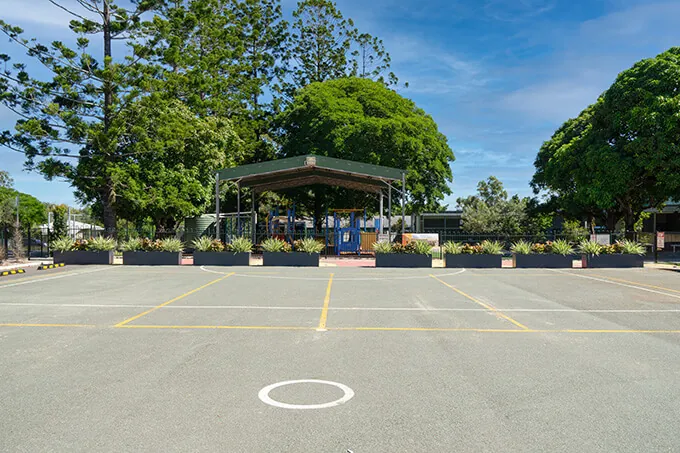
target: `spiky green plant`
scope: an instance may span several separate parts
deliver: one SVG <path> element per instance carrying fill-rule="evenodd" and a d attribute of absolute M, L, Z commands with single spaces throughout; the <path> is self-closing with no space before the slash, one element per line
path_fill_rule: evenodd
<path fill-rule="evenodd" d="M 574 249 L 568 241 L 564 239 L 558 239 L 552 242 L 551 248 L 551 252 L 554 254 L 564 255 L 565 256 L 574 254 Z"/>
<path fill-rule="evenodd" d="M 225 248 L 224 244 L 218 239 L 213 239 L 209 237 L 204 236 L 196 239 L 192 241 L 192 246 L 196 251 L 203 252 L 222 252 Z"/>
<path fill-rule="evenodd" d="M 501 242 L 497 241 L 484 240 L 480 245 L 481 247 L 481 253 L 486 254 L 499 255 L 503 253 L 503 245 Z"/>
<path fill-rule="evenodd" d="M 53 251 L 65 252 L 73 250 L 74 242 L 71 238 L 66 237 L 62 237 L 51 241 L 50 246 Z"/>
<path fill-rule="evenodd" d="M 296 247 L 296 251 L 312 254 L 319 254 L 324 248 L 324 244 L 320 242 L 313 238 L 304 238 L 297 242 Z"/>
<path fill-rule="evenodd" d="M 427 241 L 417 240 L 413 240 L 406 245 L 406 253 L 409 253 L 423 255 L 431 255 L 432 251 L 432 246 Z"/>
<path fill-rule="evenodd" d="M 532 244 L 524 240 L 520 240 L 511 245 L 511 252 L 522 255 L 527 255 L 532 253 Z"/>
<path fill-rule="evenodd" d="M 117 244 L 115 240 L 116 239 L 100 236 L 90 239 L 87 243 L 87 250 L 94 251 L 110 251 L 115 250 Z"/>
<path fill-rule="evenodd" d="M 268 238 L 262 242 L 261 246 L 264 252 L 285 252 L 289 251 L 286 246 L 290 246 L 286 242 L 280 239 L 274 238 Z"/>
<path fill-rule="evenodd" d="M 599 255 L 602 250 L 603 246 L 595 241 L 589 240 L 582 240 L 579 244 L 578 249 L 580 253 L 588 255 Z"/>
<path fill-rule="evenodd" d="M 445 254 L 462 254 L 463 252 L 464 246 L 461 242 L 447 241 L 443 246 L 443 250 Z"/>
<path fill-rule="evenodd" d="M 182 252 L 184 247 L 183 242 L 178 239 L 174 238 L 165 238 L 160 241 L 161 243 L 160 245 L 161 251 L 168 252 Z"/>
<path fill-rule="evenodd" d="M 141 251 L 143 247 L 141 238 L 130 238 L 129 240 L 121 242 L 120 249 L 125 252 Z"/>
<path fill-rule="evenodd" d="M 618 242 L 619 245 L 623 254 L 627 254 L 644 255 L 646 252 L 644 245 L 634 241 L 625 239 Z"/>
<path fill-rule="evenodd" d="M 381 241 L 373 244 L 373 247 L 376 254 L 386 254 L 393 253 L 393 248 L 391 243 L 387 241 Z"/>
<path fill-rule="evenodd" d="M 229 250 L 233 253 L 243 253 L 252 252 L 253 244 L 251 240 L 245 237 L 240 237 L 233 240 L 230 245 Z"/>

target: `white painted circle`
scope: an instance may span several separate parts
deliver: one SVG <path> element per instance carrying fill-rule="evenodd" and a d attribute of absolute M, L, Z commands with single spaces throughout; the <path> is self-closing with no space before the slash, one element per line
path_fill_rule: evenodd
<path fill-rule="evenodd" d="M 351 399 L 354 395 L 353 390 L 347 386 L 343 384 L 331 381 L 307 379 L 301 380 L 294 380 L 279 382 L 265 387 L 257 394 L 260 400 L 269 405 L 276 407 L 288 409 L 322 409 L 337 406 L 345 403 Z M 290 404 L 277 401 L 272 399 L 268 394 L 273 390 L 280 387 L 293 384 L 299 384 L 301 383 L 313 383 L 330 385 L 341 389 L 344 393 L 343 397 L 331 402 L 318 404 Z"/>

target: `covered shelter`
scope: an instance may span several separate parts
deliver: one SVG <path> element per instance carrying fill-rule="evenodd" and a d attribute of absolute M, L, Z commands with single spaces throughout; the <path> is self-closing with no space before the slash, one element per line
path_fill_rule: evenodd
<path fill-rule="evenodd" d="M 379 198 L 381 219 L 383 212 L 383 201 L 386 191 L 388 200 L 388 237 L 391 241 L 391 226 L 392 192 L 394 190 L 401 195 L 402 219 L 402 234 L 404 233 L 405 217 L 405 170 L 315 155 L 305 155 L 217 170 L 215 178 L 216 214 L 216 227 L 217 237 L 220 237 L 220 206 L 219 187 L 221 181 L 227 181 L 235 184 L 237 188 L 237 212 L 238 230 L 241 230 L 241 188 L 251 189 L 251 228 L 254 243 L 257 220 L 254 204 L 258 193 L 319 184 L 347 188 L 376 194 Z M 394 186 L 398 181 L 400 190 Z"/>

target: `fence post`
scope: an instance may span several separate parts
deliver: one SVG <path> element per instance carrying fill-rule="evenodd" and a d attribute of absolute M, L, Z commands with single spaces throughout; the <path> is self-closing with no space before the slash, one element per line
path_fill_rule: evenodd
<path fill-rule="evenodd" d="M 28 243 L 27 250 L 28 248 L 27 256 L 29 261 L 30 261 L 31 253 L 31 227 L 30 222 L 28 226 L 28 231 L 27 235 L 28 239 Z"/>

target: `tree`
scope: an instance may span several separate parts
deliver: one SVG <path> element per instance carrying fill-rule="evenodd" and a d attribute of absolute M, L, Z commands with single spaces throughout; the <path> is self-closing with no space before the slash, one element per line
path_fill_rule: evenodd
<path fill-rule="evenodd" d="M 641 212 L 646 208 L 663 204 L 667 199 L 680 197 L 680 131 L 677 106 L 680 101 L 680 47 L 674 47 L 654 58 L 641 61 L 619 75 L 614 83 L 595 103 L 586 109 L 576 118 L 568 121 L 542 146 L 535 163 L 536 171 L 532 183 L 535 191 L 547 190 L 565 210 L 589 215 L 591 221 L 598 216 L 606 218 L 609 229 L 613 229 L 618 219 L 623 216 L 627 230 L 632 230 Z"/>
<path fill-rule="evenodd" d="M 293 85 L 289 87 L 288 94 L 294 94 L 295 90 L 313 83 L 350 76 L 354 76 L 373 79 L 385 84 L 395 84 L 399 81 L 393 73 L 385 74 L 390 68 L 390 56 L 385 50 L 382 41 L 366 33 L 360 33 L 355 27 L 352 19 L 345 19 L 334 2 L 327 0 L 304 0 L 299 2 L 293 16 L 295 20 L 292 25 L 292 40 L 289 55 Z"/>
<path fill-rule="evenodd" d="M 73 16 L 70 26 L 71 30 L 78 35 L 76 48 L 72 49 L 60 41 L 55 41 L 48 46 L 31 39 L 23 38 L 23 29 L 0 21 L 0 29 L 15 44 L 25 49 L 28 57 L 49 71 L 49 78 L 45 80 L 29 76 L 26 63 L 9 64 L 10 56 L 0 55 L 6 69 L 0 75 L 0 101 L 20 117 L 15 126 L 14 133 L 5 130 L 0 137 L 0 144 L 26 155 L 27 166 L 38 170 L 49 179 L 61 177 L 70 182 L 81 200 L 95 202 L 100 205 L 105 227 L 112 230 L 116 223 L 116 195 L 118 186 L 124 182 L 117 178 L 120 154 L 124 152 L 122 136 L 129 125 L 120 114 L 128 104 L 140 95 L 140 90 L 130 83 L 129 72 L 141 56 L 135 52 L 143 47 L 132 47 L 133 54 L 114 59 L 111 43 L 115 40 L 130 39 L 139 28 L 141 15 L 154 3 L 150 0 L 131 0 L 132 10 L 119 7 L 111 0 L 78 0 L 82 10 L 72 10 L 63 5 L 57 5 Z M 92 47 L 87 35 L 98 35 L 102 38 L 103 54 L 99 59 L 87 51 Z"/>
<path fill-rule="evenodd" d="M 452 178 L 450 163 L 454 161 L 454 155 L 433 119 L 411 101 L 402 97 L 380 83 L 361 78 L 344 78 L 310 85 L 299 92 L 294 101 L 280 116 L 278 121 L 283 157 L 313 154 L 405 169 L 408 201 L 408 209 L 414 212 L 438 209 L 440 201 L 451 191 L 447 184 Z M 346 191 L 328 188 L 325 203 L 327 207 L 351 207 L 360 199 Z M 322 214 L 320 202 L 311 209 L 317 218 L 321 218 Z"/>
<path fill-rule="evenodd" d="M 12 188 L 13 186 L 13 180 L 10 175 L 7 171 L 0 170 L 0 188 Z"/>
<path fill-rule="evenodd" d="M 52 225 L 49 238 L 50 242 L 68 235 L 66 215 L 67 215 L 68 207 L 62 204 L 53 206 L 51 211 L 52 213 Z"/>

